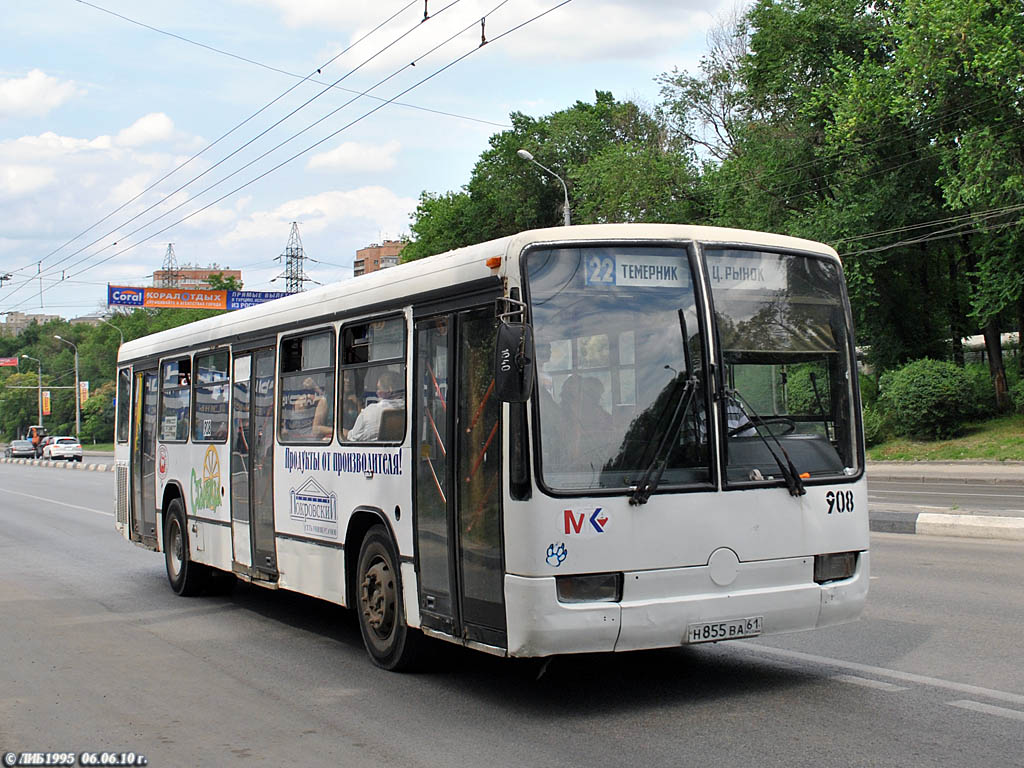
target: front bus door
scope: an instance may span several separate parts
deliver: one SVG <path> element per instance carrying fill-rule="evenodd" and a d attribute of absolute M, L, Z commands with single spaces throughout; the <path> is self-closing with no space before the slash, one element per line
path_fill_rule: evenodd
<path fill-rule="evenodd" d="M 415 321 L 416 362 L 416 430 L 415 434 L 416 536 L 420 610 L 423 627 L 495 647 L 506 648 L 501 503 L 501 403 L 494 394 L 493 354 L 497 324 L 492 305 L 481 308 L 440 314 Z"/>
<path fill-rule="evenodd" d="M 133 407 L 131 427 L 131 461 L 132 507 L 130 536 L 133 541 L 138 541 L 155 549 L 157 544 L 156 513 L 156 440 L 158 379 L 156 370 L 136 371 L 133 388 Z"/>
<path fill-rule="evenodd" d="M 274 347 L 235 352 L 232 372 L 231 461 L 231 504 L 232 534 L 235 570 L 259 579 L 274 580 L 278 577 L 273 507 L 273 450 L 275 359 Z"/>

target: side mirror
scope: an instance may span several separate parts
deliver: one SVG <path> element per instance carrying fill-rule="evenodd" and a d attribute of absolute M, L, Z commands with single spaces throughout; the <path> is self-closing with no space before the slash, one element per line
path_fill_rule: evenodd
<path fill-rule="evenodd" d="M 534 378 L 534 346 L 532 328 L 524 323 L 510 323 L 502 322 L 498 325 L 496 342 L 494 371 L 495 381 L 495 393 L 502 402 L 526 402 L 531 395 Z"/>

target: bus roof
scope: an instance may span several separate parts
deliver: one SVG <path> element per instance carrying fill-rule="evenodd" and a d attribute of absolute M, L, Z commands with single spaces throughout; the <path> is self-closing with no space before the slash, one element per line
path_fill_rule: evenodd
<path fill-rule="evenodd" d="M 294 325 L 304 319 L 327 318 L 378 305 L 393 304 L 405 296 L 428 294 L 461 283 L 468 283 L 503 276 L 503 268 L 490 268 L 486 263 L 487 259 L 517 254 L 530 244 L 586 241 L 647 240 L 694 240 L 704 242 L 750 244 L 773 248 L 814 252 L 838 257 L 833 249 L 820 243 L 781 235 L 736 229 L 702 226 L 663 224 L 600 224 L 530 230 L 506 237 L 462 248 L 335 283 L 252 307 L 223 314 L 126 342 L 120 348 L 118 362 L 156 357 L 172 350 L 214 345 L 227 339 L 256 333 L 261 330 Z"/>

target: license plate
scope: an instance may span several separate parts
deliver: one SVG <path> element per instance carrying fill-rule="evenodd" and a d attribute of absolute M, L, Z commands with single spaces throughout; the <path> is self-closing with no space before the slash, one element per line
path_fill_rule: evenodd
<path fill-rule="evenodd" d="M 691 644 L 754 637 L 761 634 L 763 626 L 763 616 L 752 617 L 718 622 L 710 622 L 691 624 L 687 626 L 686 642 Z"/>

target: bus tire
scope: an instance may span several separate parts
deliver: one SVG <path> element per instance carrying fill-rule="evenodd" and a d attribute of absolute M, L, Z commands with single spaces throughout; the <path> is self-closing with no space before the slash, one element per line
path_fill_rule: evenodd
<path fill-rule="evenodd" d="M 165 513 L 166 519 L 164 540 L 165 562 L 167 574 L 172 590 L 180 596 L 194 596 L 200 594 L 206 586 L 210 570 L 205 566 L 191 561 L 183 503 L 179 498 L 174 498 L 168 505 Z"/>
<path fill-rule="evenodd" d="M 360 548 L 356 576 L 356 607 L 360 629 L 365 646 L 375 665 L 391 671 L 407 670 L 415 663 L 423 637 L 418 631 L 407 626 L 405 618 L 401 579 L 395 548 L 384 526 L 377 524 L 368 530 Z"/>

